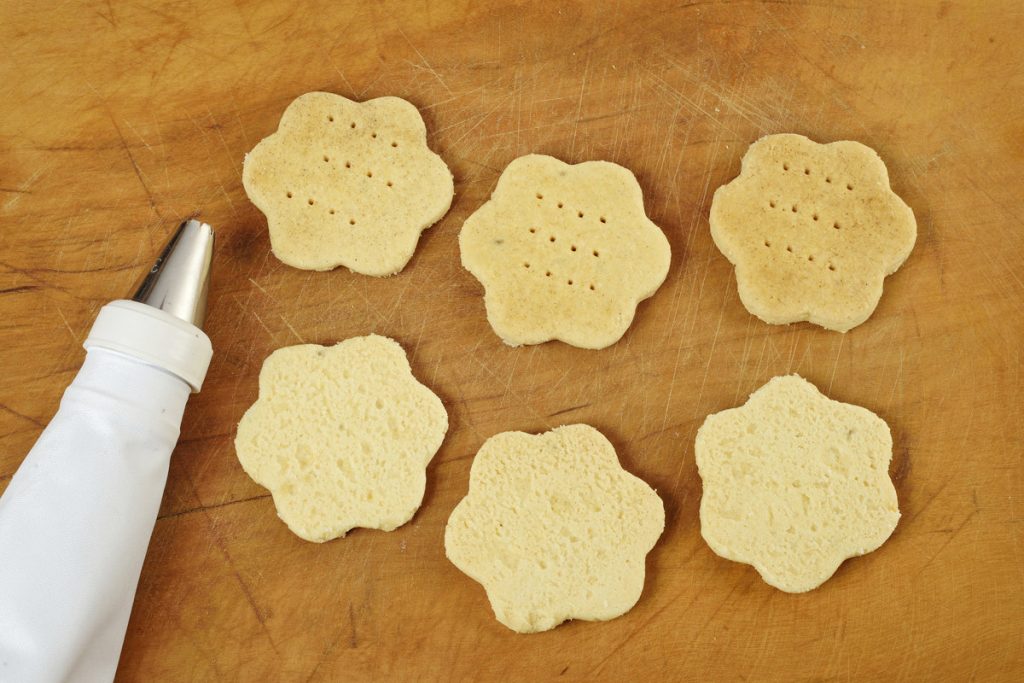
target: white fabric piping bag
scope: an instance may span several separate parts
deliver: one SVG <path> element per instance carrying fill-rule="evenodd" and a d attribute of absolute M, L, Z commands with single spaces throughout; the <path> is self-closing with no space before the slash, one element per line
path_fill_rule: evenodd
<path fill-rule="evenodd" d="M 213 246 L 211 226 L 190 219 L 179 227 L 132 301 L 115 301 L 102 308 L 84 345 L 88 352 L 82 368 L 66 391 L 57 412 L 15 474 L 0 500 L 0 682 L 30 683 L 111 681 L 115 674 L 140 573 L 165 486 L 170 457 L 178 439 L 181 420 L 188 396 L 201 388 L 212 354 L 211 342 L 202 331 Z"/>

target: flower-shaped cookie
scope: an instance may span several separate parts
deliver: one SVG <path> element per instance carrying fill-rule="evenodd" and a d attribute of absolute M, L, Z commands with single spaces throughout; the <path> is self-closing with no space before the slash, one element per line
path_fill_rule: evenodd
<path fill-rule="evenodd" d="M 278 514 L 294 533 L 308 541 L 322 542 L 345 535 L 354 526 L 390 531 L 410 520 L 421 503 L 425 485 L 425 468 L 442 443 L 448 425 L 447 414 L 439 398 L 414 378 L 403 349 L 392 339 L 373 335 L 348 339 L 330 348 L 309 344 L 278 349 L 265 360 L 259 377 L 259 399 L 247 410 L 238 427 L 235 446 L 242 468 L 257 482 L 271 491 Z"/>
<path fill-rule="evenodd" d="M 444 161 L 427 147 L 425 125 L 414 105 L 395 97 L 384 97 L 360 103 L 330 93 L 314 92 L 300 96 L 284 112 L 277 131 L 259 143 L 245 158 L 242 181 L 249 198 L 267 217 L 273 253 L 286 264 L 302 269 L 327 270 L 342 265 L 358 273 L 375 276 L 391 275 L 401 270 L 412 256 L 421 232 L 445 215 L 453 196 L 453 179 Z"/>
<path fill-rule="evenodd" d="M 645 216 L 641 188 L 630 171 L 616 164 L 600 161 L 569 165 L 546 155 L 528 155 L 512 161 L 501 175 L 491 199 L 466 220 L 459 238 L 463 266 L 484 284 L 487 316 L 494 331 L 509 345 L 538 344 L 555 338 L 581 348 L 602 349 L 619 340 L 631 323 L 638 302 L 654 294 L 667 275 L 671 249 L 662 231 Z"/>
<path fill-rule="evenodd" d="M 868 409 L 828 399 L 806 380 L 794 375 L 775 378 L 752 394 L 744 406 L 710 415 L 698 431 L 695 447 L 696 461 L 703 485 L 700 513 L 702 535 L 714 552 L 727 559 L 753 565 L 767 583 L 787 592 L 807 592 L 827 580 L 845 559 L 874 551 L 890 536 L 900 517 L 895 490 L 888 474 L 893 445 L 887 424 Z"/>
<path fill-rule="evenodd" d="M 800 135 L 784 134 L 764 137 L 752 144 L 743 158 L 740 176 L 716 190 L 710 212 L 711 234 L 720 251 L 735 265 L 739 296 L 748 311 L 772 325 L 805 320 L 842 333 L 867 320 L 880 300 L 884 278 L 898 269 L 908 256 L 916 240 L 916 224 L 912 210 L 891 190 L 886 166 L 873 150 L 852 140 L 820 145 Z"/>
<path fill-rule="evenodd" d="M 646 483 L 621 469 L 613 447 L 597 429 L 580 424 L 561 427 L 540 435 L 512 432 L 498 434 L 485 441 L 472 464 L 469 492 L 450 515 L 445 534 L 446 555 L 462 571 L 484 586 L 497 619 L 512 630 L 525 633 L 549 630 L 567 619 L 608 620 L 627 612 L 638 600 L 644 584 L 645 558 L 665 527 L 662 500 Z"/>

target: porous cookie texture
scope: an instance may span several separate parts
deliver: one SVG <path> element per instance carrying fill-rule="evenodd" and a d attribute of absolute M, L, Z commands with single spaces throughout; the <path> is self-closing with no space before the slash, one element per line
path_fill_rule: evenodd
<path fill-rule="evenodd" d="M 645 558 L 664 529 L 664 511 L 661 499 L 646 483 L 622 469 L 613 447 L 599 431 L 578 423 L 535 436 L 520 432 L 505 432 L 487 439 L 473 461 L 468 494 L 450 515 L 445 534 L 446 555 L 459 569 L 484 586 L 497 619 L 511 630 L 523 633 L 550 630 L 567 619 L 606 620 L 622 615 L 638 601 L 644 584 Z"/>
<path fill-rule="evenodd" d="M 467 219 L 459 236 L 462 263 L 484 286 L 487 317 L 494 331 L 509 345 L 538 344 L 555 338 L 580 348 L 603 349 L 621 338 L 633 319 L 638 302 L 654 294 L 667 275 L 670 259 L 670 245 L 661 230 L 645 215 L 641 189 L 631 171 L 603 160 L 570 165 L 549 156 L 529 155 L 513 160 L 501 175 L 491 199 Z"/>
<path fill-rule="evenodd" d="M 279 516 L 295 534 L 308 541 L 321 542 L 343 536 L 355 526 L 390 531 L 410 520 L 422 501 L 425 484 L 425 468 L 442 443 L 448 424 L 447 414 L 439 398 L 413 377 L 406 355 L 397 342 L 385 337 L 373 335 L 349 339 L 330 347 L 308 344 L 279 349 L 266 358 L 259 376 L 259 399 L 247 410 L 238 427 L 235 445 L 241 466 L 252 479 L 270 490 Z"/>
<path fill-rule="evenodd" d="M 700 514 L 702 536 L 715 553 L 725 558 L 753 565 L 767 583 L 789 593 L 811 591 L 830 578 L 845 559 L 874 551 L 891 535 L 900 517 L 895 489 L 887 472 L 893 450 L 889 428 L 883 420 L 865 408 L 830 400 L 799 375 L 776 377 L 752 394 L 744 406 L 710 415 L 697 432 L 695 448 L 696 462 L 703 485 Z"/>
<path fill-rule="evenodd" d="M 898 269 L 910 254 L 916 239 L 916 222 L 912 211 L 890 188 L 887 169 L 875 151 L 859 143 L 847 141 L 819 144 L 799 135 L 784 134 L 765 136 L 752 145 L 743 158 L 740 176 L 716 190 L 710 212 L 711 235 L 721 252 L 734 264 L 740 299 L 748 311 L 771 325 L 807 321 L 842 333 L 864 322 L 875 309 L 882 294 L 884 278 Z"/>
<path fill-rule="evenodd" d="M 427 147 L 425 123 L 413 105 L 397 97 L 384 97 L 359 103 L 331 93 L 313 92 L 297 97 L 284 112 L 277 131 L 259 143 L 245 158 L 242 181 L 249 198 L 267 217 L 272 251 L 282 262 L 298 268 L 322 271 L 342 266 L 366 275 L 385 276 L 399 272 L 411 258 L 422 231 L 445 215 L 453 198 L 453 177 L 442 159 Z"/>

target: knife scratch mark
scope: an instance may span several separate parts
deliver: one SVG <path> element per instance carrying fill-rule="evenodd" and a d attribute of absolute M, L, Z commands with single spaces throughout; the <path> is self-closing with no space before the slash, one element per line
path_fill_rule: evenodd
<path fill-rule="evenodd" d="M 590 402 L 576 405 L 561 409 L 549 414 L 548 417 L 554 417 L 569 413 L 578 410 L 591 406 L 592 404 Z"/>
<path fill-rule="evenodd" d="M 345 633 L 345 629 L 341 628 L 336 637 L 324 650 L 308 677 L 306 678 L 305 683 L 309 683 L 313 680 L 323 664 L 332 652 L 335 650 Z M 354 648 L 358 645 L 355 627 L 353 609 L 350 603 L 349 609 L 351 628 L 350 646 Z"/>
<path fill-rule="evenodd" d="M 498 103 L 484 114 L 479 115 L 477 122 L 449 144 L 452 148 L 457 145 L 493 114 L 500 109 L 506 108 L 509 102 L 514 96 L 514 92 L 505 97 Z"/>
<path fill-rule="evenodd" d="M 30 416 L 14 410 L 4 403 L 0 403 L 0 409 L 22 419 L 27 421 L 40 428 L 47 426 L 40 421 Z"/>
<path fill-rule="evenodd" d="M 210 127 L 215 131 L 223 149 L 225 150 L 226 156 L 230 159 L 240 181 L 242 177 L 242 171 L 241 164 L 236 160 L 238 155 L 234 152 L 228 144 L 222 132 L 223 127 L 214 116 L 212 111 L 208 106 L 207 110 L 208 118 L 212 123 Z"/>
<path fill-rule="evenodd" d="M 217 534 L 213 520 L 208 510 L 202 510 L 203 514 L 206 516 L 211 528 L 210 532 L 215 545 L 221 552 L 237 582 L 242 593 L 250 606 L 275 654 L 279 654 L 277 646 L 266 624 L 266 616 L 257 603 L 248 584 L 244 581 L 229 552 L 223 539 Z"/>
<path fill-rule="evenodd" d="M 355 287 L 350 288 L 350 291 L 354 292 L 359 295 L 365 305 L 366 312 L 376 317 L 378 324 L 386 325 L 387 321 L 385 320 L 377 309 L 377 307 L 373 305 L 369 297 L 366 293 L 365 288 L 368 284 L 364 283 L 362 289 Z"/>
<path fill-rule="evenodd" d="M 16 188 L 5 188 L 1 191 L 14 194 L 15 195 L 4 204 L 3 209 L 7 210 L 15 206 L 25 194 L 33 194 L 28 190 L 44 172 L 44 169 L 39 168 L 27 179 Z"/>
<path fill-rule="evenodd" d="M 208 505 L 202 505 L 174 512 L 164 514 L 157 517 L 157 521 L 168 519 L 172 519 L 200 512 L 205 512 L 214 509 L 226 507 L 238 504 L 270 498 L 272 494 L 268 493 L 264 493 L 240 499 L 232 500 L 216 504 Z"/>
<path fill-rule="evenodd" d="M 412 355 L 415 357 L 418 355 L 420 345 L 423 334 L 425 328 L 427 323 L 427 319 L 425 317 L 422 322 L 419 330 L 417 334 L 415 343 L 414 343 Z"/>
<path fill-rule="evenodd" d="M 826 393 L 831 394 L 832 388 L 836 376 L 839 360 L 846 336 L 845 334 L 840 336 L 839 344 L 834 361 L 831 377 L 829 382 L 828 389 Z M 902 368 L 902 351 L 901 353 L 901 370 Z"/>
<path fill-rule="evenodd" d="M 517 401 L 520 405 L 525 406 L 529 413 L 543 425 L 547 431 L 552 428 L 550 423 L 545 416 L 538 412 L 531 402 L 525 400 L 514 391 L 509 392 L 502 397 L 510 396 Z M 491 368 L 474 354 L 472 357 L 483 370 L 494 380 L 498 382 L 502 381 Z M 568 374 L 568 369 L 565 374 Z"/>
<path fill-rule="evenodd" d="M 269 335 L 273 338 L 276 344 L 276 336 L 264 322 L 260 316 L 254 311 L 250 310 L 249 312 L 256 318 L 259 323 L 267 333 Z"/>
<path fill-rule="evenodd" d="M 962 521 L 956 528 L 949 531 L 949 535 L 945 542 L 941 545 L 937 551 L 932 554 L 916 573 L 913 578 L 915 579 L 921 575 L 933 562 L 952 542 L 960 533 L 976 516 L 979 512 L 979 509 L 975 508 Z"/>
<path fill-rule="evenodd" d="M 436 386 L 437 380 L 437 374 L 443 357 L 439 357 L 435 362 L 434 368 L 431 381 L 431 386 Z"/>
<path fill-rule="evenodd" d="M 154 196 L 145 180 L 142 172 L 132 153 L 128 144 L 113 114 L 108 111 L 108 116 L 118 136 L 122 148 L 129 160 L 133 170 L 148 199 L 151 208 L 156 216 L 163 222 L 165 220 L 159 210 Z"/>
<path fill-rule="evenodd" d="M 386 316 L 381 321 L 386 325 L 390 325 L 396 313 L 400 311 L 401 307 L 401 303 L 412 283 L 411 281 L 407 281 L 403 288 L 400 291 L 394 303 L 391 307 Z"/>
<path fill-rule="evenodd" d="M 899 362 L 896 375 L 887 405 L 887 411 L 890 410 L 895 397 L 896 390 L 900 382 L 903 372 L 905 351 L 900 348 L 899 357 Z"/>
<path fill-rule="evenodd" d="M 419 49 L 412 42 L 402 28 L 396 24 L 396 29 L 405 41 L 416 53 L 423 62 L 427 69 L 440 83 L 450 95 L 455 95 L 449 87 L 439 73 L 430 63 Z"/>
<path fill-rule="evenodd" d="M 73 341 L 78 342 L 78 338 L 69 324 L 65 316 L 59 306 L 56 309 L 61 320 L 71 336 Z"/>
<path fill-rule="evenodd" d="M 332 61 L 331 66 L 338 74 L 341 78 L 345 85 L 347 92 L 354 94 L 355 90 L 347 78 L 342 69 L 338 66 Z"/>
<path fill-rule="evenodd" d="M 728 297 L 723 295 L 716 327 L 708 355 L 708 358 L 695 405 L 693 417 L 695 419 L 699 410 L 708 377 L 720 334 Z"/>
<path fill-rule="evenodd" d="M 679 591 L 654 612 L 645 620 L 635 627 L 627 636 L 608 652 L 608 654 L 582 677 L 583 680 L 597 680 L 602 677 L 596 676 L 613 657 L 635 637 L 667 609 L 677 604 L 676 599 L 681 595 L 683 591 Z M 726 601 L 731 596 L 732 590 L 725 599 Z M 713 619 L 717 611 L 712 616 Z"/>
<path fill-rule="evenodd" d="M 736 388 L 733 400 L 733 404 L 737 404 L 745 381 L 754 338 L 751 332 L 752 321 L 754 320 L 754 316 L 748 316 L 744 338 L 742 354 L 739 365 L 740 371 L 736 384 Z"/>
<path fill-rule="evenodd" d="M 125 123 L 131 130 L 135 135 L 143 144 L 150 153 L 153 153 L 153 149 L 149 144 L 142 136 L 138 131 L 131 123 L 131 122 L 125 119 Z"/>
<path fill-rule="evenodd" d="M 577 133 L 581 117 L 583 102 L 587 80 L 591 64 L 592 52 L 588 50 L 588 53 L 577 103 L 577 108 L 573 126 L 572 135 L 570 146 L 570 158 L 575 159 Z"/>
<path fill-rule="evenodd" d="M 380 71 L 357 95 L 356 100 L 364 100 L 366 93 L 370 91 L 381 79 L 384 75 L 383 71 Z"/>
<path fill-rule="evenodd" d="M 279 316 L 286 326 L 299 341 L 304 344 L 308 342 L 301 336 L 287 319 L 280 313 Z"/>
<path fill-rule="evenodd" d="M 505 389 L 505 394 L 509 395 L 513 394 L 512 386 L 516 368 L 516 367 L 522 354 L 517 353 L 513 355 L 512 367 L 509 372 L 508 378 Z"/>
<path fill-rule="evenodd" d="M 218 183 L 221 192 L 227 201 L 231 209 L 232 214 L 237 218 L 238 214 L 237 208 L 234 203 L 229 194 L 224 187 L 223 184 Z"/>
<path fill-rule="evenodd" d="M 3 289 L 0 289 L 0 294 L 9 294 L 35 290 L 39 288 L 35 285 L 22 285 Z"/>
<path fill-rule="evenodd" d="M 271 635 L 266 623 L 266 616 L 258 605 L 248 585 L 243 579 L 227 549 L 225 542 L 218 533 L 218 526 L 210 510 L 238 503 L 269 497 L 271 494 L 267 493 L 253 498 L 208 506 L 201 506 L 189 512 L 201 512 L 207 523 L 206 531 L 213 544 L 220 552 L 228 565 L 238 584 L 240 589 L 258 621 L 274 653 L 279 654 L 278 648 Z M 191 490 L 194 497 L 199 500 L 195 483 L 192 476 L 187 469 L 183 469 L 182 473 Z M 166 517 L 179 516 L 171 514 Z"/>

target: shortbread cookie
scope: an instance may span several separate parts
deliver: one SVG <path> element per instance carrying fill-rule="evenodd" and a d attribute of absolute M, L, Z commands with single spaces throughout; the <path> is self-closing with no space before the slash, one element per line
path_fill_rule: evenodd
<path fill-rule="evenodd" d="M 280 518 L 301 538 L 319 543 L 341 536 L 356 526 L 390 531 L 410 520 L 421 503 L 425 485 L 425 467 L 440 447 L 449 422 L 441 400 L 415 379 L 400 344 L 386 337 L 374 335 L 349 339 L 331 347 L 308 344 L 279 349 L 266 358 L 259 377 L 259 399 L 247 410 L 238 427 L 235 446 L 242 467 L 251 478 L 271 491 Z"/>
<path fill-rule="evenodd" d="M 704 485 L 700 513 L 702 535 L 713 551 L 724 558 L 753 565 L 767 583 L 789 593 L 811 591 L 828 579 L 845 559 L 874 551 L 891 535 L 900 517 L 895 489 L 887 471 L 893 450 L 889 428 L 883 420 L 865 408 L 831 400 L 798 375 L 776 377 L 752 394 L 745 405 L 710 415 L 698 430 L 695 447 L 696 463 Z"/>
<path fill-rule="evenodd" d="M 342 265 L 363 275 L 384 276 L 399 272 L 411 258 L 422 231 L 445 215 L 453 197 L 453 177 L 442 159 L 428 148 L 424 123 L 414 105 L 395 97 L 384 97 L 360 103 L 330 93 L 314 92 L 299 96 L 285 111 L 277 131 L 259 143 L 245 158 L 242 181 L 249 198 L 267 217 L 273 253 L 284 263 L 298 268 L 323 271 Z"/>
<path fill-rule="evenodd" d="M 645 216 L 641 188 L 630 171 L 616 164 L 600 161 L 569 165 L 549 156 L 529 155 L 515 160 L 505 169 L 490 200 L 466 220 L 460 235 L 461 263 L 484 285 L 487 316 L 492 328 L 508 345 L 538 344 L 555 338 L 578 347 L 596 349 L 607 347 L 620 339 L 632 321 L 638 302 L 652 295 L 666 278 L 670 260 L 670 245 L 661 230 Z"/>
<path fill-rule="evenodd" d="M 446 555 L 460 570 L 483 585 L 498 621 L 521 634 L 549 630 L 567 619 L 608 620 L 626 613 L 638 600 L 644 584 L 645 558 L 664 529 L 664 511 L 661 499 L 646 483 L 622 469 L 613 447 L 602 434 L 590 426 L 580 424 L 561 427 L 540 435 L 512 432 L 498 434 L 485 441 L 472 464 L 468 494 L 450 515 L 445 534 Z"/>
<path fill-rule="evenodd" d="M 865 321 L 878 305 L 885 277 L 898 269 L 910 254 L 916 239 L 916 222 L 912 211 L 890 188 L 887 168 L 874 150 L 852 140 L 820 145 L 800 135 L 784 134 L 765 136 L 752 145 L 743 158 L 740 176 L 716 190 L 710 212 L 711 235 L 719 249 L 735 266 L 739 295 L 747 310 L 771 325 L 807 321 L 843 333 Z"/>

